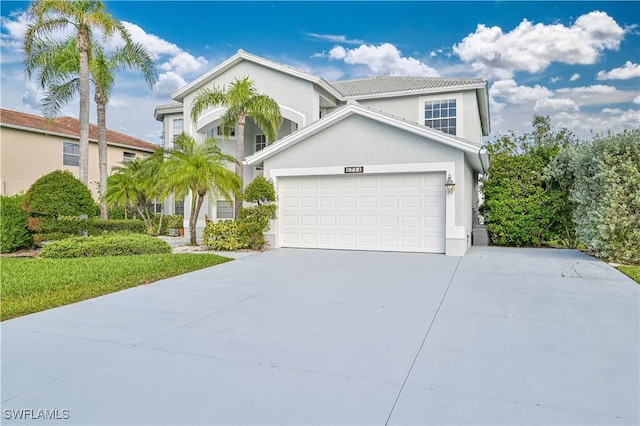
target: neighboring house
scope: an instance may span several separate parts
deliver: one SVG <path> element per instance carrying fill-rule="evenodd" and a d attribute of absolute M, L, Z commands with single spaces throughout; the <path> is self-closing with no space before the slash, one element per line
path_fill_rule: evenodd
<path fill-rule="evenodd" d="M 63 117 L 47 120 L 42 117 L 6 109 L 0 109 L 0 179 L 2 195 L 12 195 L 22 191 L 26 192 L 35 181 L 42 176 L 56 170 L 69 170 L 77 177 L 79 173 L 79 120 L 69 117 Z M 118 132 L 107 130 L 108 156 L 107 166 L 109 171 L 124 162 L 147 156 L 154 152 L 159 146 Z M 99 171 L 97 135 L 97 125 L 90 124 L 89 166 L 89 187 L 96 199 L 98 195 Z"/>
<path fill-rule="evenodd" d="M 222 151 L 234 155 L 235 137 L 223 140 L 219 126 L 225 108 L 210 108 L 194 123 L 190 116 L 191 103 L 199 89 L 226 86 L 236 78 L 250 76 L 259 91 L 278 101 L 284 119 L 277 142 L 267 145 L 260 129 L 249 119 L 245 130 L 245 184 L 261 174 L 273 181 L 277 194 L 278 214 L 267 236 L 272 247 L 291 247 L 445 253 L 449 255 L 464 255 L 471 243 L 471 233 L 478 207 L 478 174 L 486 172 L 490 161 L 481 141 L 490 131 L 487 79 L 459 78 L 381 77 L 329 83 L 320 77 L 244 52 L 240 52 L 171 95 L 179 103 L 157 107 L 155 118 L 164 122 L 165 145 L 169 147 L 174 136 L 184 131 L 199 140 L 211 135 L 221 141 Z M 202 211 L 214 219 L 232 218 L 233 208 L 226 201 L 214 198 Z M 449 175 L 455 186 L 448 191 L 445 187 Z M 201 217 L 197 228 L 205 226 Z"/>

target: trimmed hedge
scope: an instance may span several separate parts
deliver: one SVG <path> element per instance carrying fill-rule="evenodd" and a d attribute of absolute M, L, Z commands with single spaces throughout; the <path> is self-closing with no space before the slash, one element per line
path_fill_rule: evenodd
<path fill-rule="evenodd" d="M 128 233 L 143 234 L 147 231 L 144 222 L 138 219 L 119 220 L 107 219 L 94 219 L 89 221 L 88 228 L 88 232 L 90 236 L 94 236 L 101 235 L 105 233 Z"/>
<path fill-rule="evenodd" d="M 161 240 L 147 235 L 129 234 L 115 234 L 113 235 L 107 235 L 91 237 L 77 237 L 49 243 L 40 251 L 40 256 L 46 258 L 67 258 L 86 257 L 155 254 L 172 253 L 171 247 L 165 242 Z"/>
<path fill-rule="evenodd" d="M 96 216 L 99 212 L 99 208 L 93 199 L 91 192 L 81 181 L 76 178 L 68 171 L 63 171 L 57 170 L 41 177 L 33 183 L 25 195 L 23 201 L 23 208 L 33 216 L 46 216 L 50 217 L 71 216 L 75 217 L 85 214 L 89 217 Z"/>
<path fill-rule="evenodd" d="M 14 196 L 0 196 L 0 252 L 5 253 L 17 251 L 21 249 L 29 248 L 33 246 L 33 238 L 31 233 L 27 227 L 28 215 L 21 207 L 23 200 L 23 195 L 16 195 Z"/>
<path fill-rule="evenodd" d="M 207 222 L 203 235 L 203 243 L 213 250 L 226 251 L 231 251 L 245 249 L 260 250 L 266 243 L 264 234 L 269 228 L 269 219 L 274 219 L 277 206 L 273 204 L 262 204 L 257 206 L 246 208 L 240 208 L 239 220 L 229 220 L 214 222 Z"/>

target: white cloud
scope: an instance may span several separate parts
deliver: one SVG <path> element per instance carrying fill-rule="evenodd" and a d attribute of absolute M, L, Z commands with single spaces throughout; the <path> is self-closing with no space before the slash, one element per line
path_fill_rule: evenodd
<path fill-rule="evenodd" d="M 159 67 L 160 69 L 168 71 L 174 71 L 179 74 L 189 74 L 198 72 L 208 64 L 207 60 L 201 56 L 197 58 L 190 54 L 183 51 L 173 56 L 166 62 L 162 63 Z"/>
<path fill-rule="evenodd" d="M 636 104 L 640 104 L 640 95 L 639 95 L 635 97 L 632 102 Z"/>
<path fill-rule="evenodd" d="M 597 80 L 624 80 L 633 78 L 640 77 L 640 64 L 635 64 L 628 60 L 623 67 L 615 68 L 607 72 L 603 70 L 597 73 Z"/>
<path fill-rule="evenodd" d="M 508 103 L 520 104 L 539 100 L 548 97 L 553 96 L 553 92 L 545 87 L 538 85 L 532 86 L 520 86 L 512 79 L 507 79 L 494 82 L 489 91 L 490 95 L 494 97 L 505 98 Z"/>
<path fill-rule="evenodd" d="M 174 92 L 180 88 L 186 85 L 186 81 L 182 77 L 173 71 L 169 71 L 160 75 L 155 87 L 155 93 L 156 97 L 161 98 L 168 98 Z"/>
<path fill-rule="evenodd" d="M 593 85 L 589 86 L 585 86 L 569 88 L 564 88 L 556 90 L 557 93 L 572 93 L 580 94 L 603 93 L 611 93 L 616 91 L 616 88 L 612 86 L 602 85 Z"/>
<path fill-rule="evenodd" d="M 306 33 L 306 35 L 316 39 L 327 41 L 334 43 L 355 44 L 364 44 L 365 42 L 359 39 L 349 39 L 344 35 L 321 34 L 315 33 Z"/>
<path fill-rule="evenodd" d="M 550 80 L 551 83 L 555 83 L 564 79 L 562 78 L 564 77 L 558 76 L 554 77 L 551 77 Z"/>
<path fill-rule="evenodd" d="M 166 55 L 177 55 L 183 51 L 175 44 L 167 41 L 155 35 L 148 33 L 138 25 L 124 21 L 121 22 L 130 34 L 133 41 L 140 43 L 145 46 L 145 47 L 154 58 L 157 59 L 161 56 Z"/>
<path fill-rule="evenodd" d="M 593 11 L 578 18 L 573 25 L 567 27 L 561 24 L 535 24 L 525 19 L 515 28 L 505 34 L 499 26 L 489 27 L 482 24 L 478 25 L 475 32 L 470 34 L 459 43 L 453 46 L 453 50 L 463 61 L 471 63 L 474 70 L 478 73 L 504 79 L 512 77 L 516 71 L 526 71 L 530 73 L 536 73 L 545 69 L 553 62 L 572 64 L 594 64 L 605 49 L 618 49 L 625 32 L 606 12 Z"/>
<path fill-rule="evenodd" d="M 17 11 L 12 13 L 7 17 L 4 16 L 0 17 L 0 26 L 3 31 L 0 38 L 0 46 L 14 50 L 18 50 L 22 48 L 27 28 L 30 23 L 27 13 L 23 11 Z"/>
<path fill-rule="evenodd" d="M 356 48 L 350 49 L 340 46 L 336 46 L 328 52 L 329 59 L 336 60 L 341 60 L 350 65 L 365 65 L 376 75 L 381 76 L 385 75 L 396 76 L 419 76 L 434 77 L 439 75 L 437 71 L 419 60 L 412 57 L 404 57 L 398 49 L 393 45 L 389 43 L 384 43 L 378 46 L 370 45 L 362 45 Z"/>
<path fill-rule="evenodd" d="M 578 73 L 574 73 L 569 79 L 570 82 L 575 81 L 581 78 L 581 75 Z"/>
<path fill-rule="evenodd" d="M 579 106 L 573 100 L 566 98 L 544 98 L 537 100 L 534 107 L 534 111 L 538 112 L 567 111 L 579 111 Z"/>
<path fill-rule="evenodd" d="M 625 111 L 620 109 L 603 109 L 602 111 L 594 113 L 572 112 L 560 112 L 552 118 L 557 126 L 567 127 L 575 133 L 589 138 L 590 132 L 605 133 L 610 130 L 615 133 L 628 129 L 637 128 L 640 115 L 640 111 L 631 109 Z"/>

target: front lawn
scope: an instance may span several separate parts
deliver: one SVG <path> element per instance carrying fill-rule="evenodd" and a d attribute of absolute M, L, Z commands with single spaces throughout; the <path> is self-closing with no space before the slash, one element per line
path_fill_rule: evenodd
<path fill-rule="evenodd" d="M 640 266 L 619 266 L 618 269 L 625 274 L 640 284 Z"/>
<path fill-rule="evenodd" d="M 32 258 L 0 258 L 1 304 L 0 321 L 72 303 L 189 272 L 229 261 L 230 259 L 212 254 L 154 254 L 156 255 L 111 256 L 88 258 L 58 259 Z"/>

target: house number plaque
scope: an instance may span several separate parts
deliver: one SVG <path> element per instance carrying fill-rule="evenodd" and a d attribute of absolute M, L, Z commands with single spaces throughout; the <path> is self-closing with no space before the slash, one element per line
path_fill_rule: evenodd
<path fill-rule="evenodd" d="M 345 167 L 345 171 L 344 172 L 345 174 L 354 173 L 363 173 L 364 169 L 364 167 L 362 166 L 354 166 L 350 167 Z"/>

